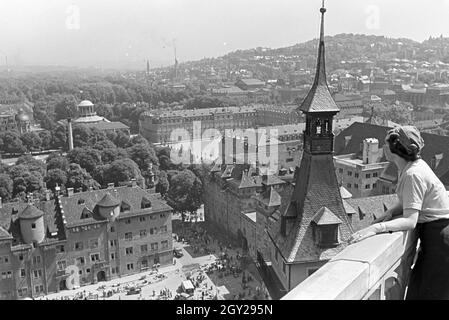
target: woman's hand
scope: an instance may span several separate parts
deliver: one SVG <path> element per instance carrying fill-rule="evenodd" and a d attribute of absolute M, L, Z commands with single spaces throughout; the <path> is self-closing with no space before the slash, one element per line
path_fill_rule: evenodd
<path fill-rule="evenodd" d="M 373 236 L 377 234 L 379 230 L 378 229 L 378 225 L 376 224 L 374 225 L 372 225 L 364 229 L 360 230 L 356 232 L 350 237 L 349 242 L 350 244 L 359 242 L 365 239 Z"/>

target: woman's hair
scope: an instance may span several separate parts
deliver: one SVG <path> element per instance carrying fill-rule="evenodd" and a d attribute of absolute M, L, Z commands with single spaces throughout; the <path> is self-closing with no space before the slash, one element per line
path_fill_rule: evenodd
<path fill-rule="evenodd" d="M 390 151 L 394 154 L 395 154 L 402 158 L 408 162 L 412 162 L 417 160 L 421 158 L 420 155 L 420 150 L 418 146 L 416 144 L 412 143 L 408 148 L 408 149 L 404 147 L 401 143 L 399 139 L 399 135 L 395 133 L 392 133 L 387 137 L 386 142 L 388 143 Z"/>

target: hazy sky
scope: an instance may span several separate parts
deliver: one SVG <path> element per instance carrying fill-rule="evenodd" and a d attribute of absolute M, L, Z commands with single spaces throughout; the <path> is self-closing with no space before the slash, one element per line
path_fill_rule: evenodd
<path fill-rule="evenodd" d="M 261 46 L 276 48 L 309 40 L 318 37 L 321 0 L 0 0 L 0 65 L 5 65 L 5 54 L 10 64 L 33 65 L 103 66 L 126 67 L 141 65 L 145 68 L 145 59 L 149 58 L 153 67 L 173 61 L 173 40 L 176 44 L 179 62 L 219 56 L 237 49 L 245 49 Z M 326 0 L 326 34 L 333 35 L 340 33 L 358 33 L 384 35 L 391 37 L 405 37 L 421 41 L 431 36 L 448 35 L 449 27 L 449 0 Z"/>

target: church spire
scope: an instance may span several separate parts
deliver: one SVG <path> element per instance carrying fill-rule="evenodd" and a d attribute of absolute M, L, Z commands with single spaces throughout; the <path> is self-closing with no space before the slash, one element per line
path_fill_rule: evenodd
<path fill-rule="evenodd" d="M 316 74 L 315 79 L 315 83 L 321 85 L 327 85 L 326 77 L 325 64 L 325 53 L 324 30 L 324 15 L 327 11 L 325 7 L 324 6 L 324 0 L 323 0 L 321 9 L 320 10 L 322 16 L 321 17 L 320 37 L 319 46 L 318 57 Z"/>

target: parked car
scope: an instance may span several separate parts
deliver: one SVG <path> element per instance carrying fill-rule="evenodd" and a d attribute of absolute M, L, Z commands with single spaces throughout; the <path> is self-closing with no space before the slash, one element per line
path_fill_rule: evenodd
<path fill-rule="evenodd" d="M 175 248 L 173 251 L 173 255 L 177 258 L 179 258 L 183 256 L 183 254 L 182 249 L 178 248 Z"/>
<path fill-rule="evenodd" d="M 141 288 L 137 287 L 132 287 L 128 289 L 127 294 L 128 295 L 140 294 L 141 292 Z"/>

